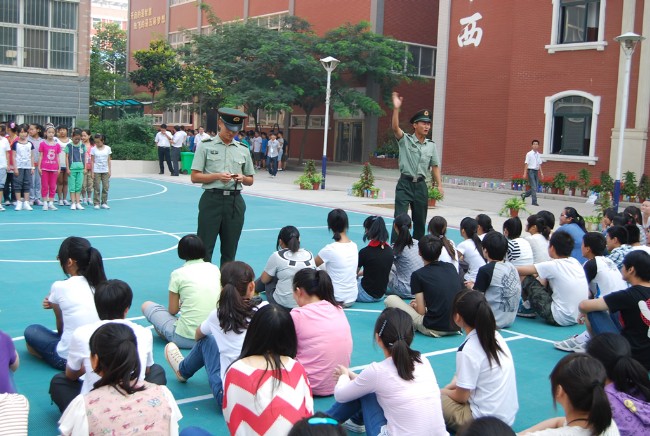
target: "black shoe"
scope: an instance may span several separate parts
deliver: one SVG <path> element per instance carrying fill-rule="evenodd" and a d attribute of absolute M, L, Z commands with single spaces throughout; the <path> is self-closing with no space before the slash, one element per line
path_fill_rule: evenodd
<path fill-rule="evenodd" d="M 159 175 L 161 175 L 165 173 L 161 171 L 160 173 L 159 171 Z"/>
<path fill-rule="evenodd" d="M 532 203 L 533 206 L 539 206 L 539 204 L 537 203 Z"/>
<path fill-rule="evenodd" d="M 171 174 L 171 176 L 179 176 L 179 174 Z"/>
<path fill-rule="evenodd" d="M 520 194 L 521 199 L 525 201 L 526 196 L 525 193 L 521 193 L 523 194 Z"/>

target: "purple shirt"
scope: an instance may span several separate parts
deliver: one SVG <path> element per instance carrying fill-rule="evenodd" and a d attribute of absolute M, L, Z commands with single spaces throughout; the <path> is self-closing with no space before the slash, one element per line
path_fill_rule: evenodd
<path fill-rule="evenodd" d="M 5 393 L 16 393 L 10 373 L 9 367 L 16 361 L 16 351 L 12 340 L 8 335 L 1 331 L 0 332 L 0 394 Z"/>

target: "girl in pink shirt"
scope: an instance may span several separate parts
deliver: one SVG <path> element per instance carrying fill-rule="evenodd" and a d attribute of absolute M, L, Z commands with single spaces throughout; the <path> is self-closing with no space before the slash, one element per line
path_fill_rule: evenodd
<path fill-rule="evenodd" d="M 40 159 L 39 173 L 41 176 L 41 192 L 43 200 L 43 210 L 57 210 L 54 204 L 54 199 L 56 192 L 57 184 L 57 180 L 59 172 L 59 155 L 61 151 L 61 147 L 59 143 L 54 141 L 55 131 L 54 127 L 47 127 L 45 134 L 46 139 L 40 143 L 39 147 Z"/>
<path fill-rule="evenodd" d="M 94 146 L 93 139 L 89 129 L 82 130 L 81 139 L 86 151 L 84 156 L 85 168 L 83 186 L 81 192 L 81 196 L 82 204 L 92 204 L 93 185 L 92 166 L 92 161 L 91 150 Z"/>

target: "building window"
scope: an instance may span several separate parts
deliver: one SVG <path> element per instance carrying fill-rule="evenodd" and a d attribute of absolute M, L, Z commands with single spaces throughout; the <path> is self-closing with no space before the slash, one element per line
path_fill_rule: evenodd
<path fill-rule="evenodd" d="M 171 125 L 185 125 L 192 124 L 192 111 L 189 103 L 187 104 L 182 104 L 170 110 L 165 111 L 163 115 L 163 119 L 166 124 Z"/>
<path fill-rule="evenodd" d="M 311 115 L 309 122 L 309 129 L 324 129 L 324 115 Z M 306 115 L 291 115 L 291 128 L 300 128 L 304 129 L 306 121 Z"/>
<path fill-rule="evenodd" d="M 3 0 L 3 6 L 0 12 L 0 65 L 53 70 L 74 71 L 76 66 L 78 31 L 78 1 L 70 0 Z"/>
<path fill-rule="evenodd" d="M 600 97 L 579 91 L 566 91 L 546 98 L 545 105 L 546 120 L 544 138 L 544 159 L 552 160 L 595 163 L 598 159 L 595 155 L 596 131 L 600 105 Z"/>
<path fill-rule="evenodd" d="M 546 46 L 550 54 L 558 51 L 592 49 L 603 50 L 607 43 L 604 39 L 605 9 L 606 0 L 553 0 L 553 14 L 551 34 L 551 44 Z"/>
<path fill-rule="evenodd" d="M 22 118 L 22 122 L 28 124 L 36 124 L 45 125 L 51 123 L 57 126 L 63 125 L 71 128 L 74 126 L 75 118 L 67 116 L 57 116 L 37 115 L 32 114 L 28 115 L 20 116 L 16 116 L 13 118 L 8 118 L 11 119 Z"/>
<path fill-rule="evenodd" d="M 405 43 L 405 47 L 404 68 L 405 72 L 412 73 L 420 76 L 432 78 L 435 77 L 435 69 L 436 47 L 421 45 L 410 43 Z"/>
<path fill-rule="evenodd" d="M 171 0 L 170 2 L 170 6 L 181 5 L 179 4 L 190 3 L 197 1 L 195 0 Z"/>
<path fill-rule="evenodd" d="M 284 125 L 284 111 L 268 111 L 261 109 L 258 112 L 257 117 L 251 114 L 249 115 L 248 122 L 247 126 L 255 126 L 256 118 L 258 125 L 262 126 L 279 127 Z"/>

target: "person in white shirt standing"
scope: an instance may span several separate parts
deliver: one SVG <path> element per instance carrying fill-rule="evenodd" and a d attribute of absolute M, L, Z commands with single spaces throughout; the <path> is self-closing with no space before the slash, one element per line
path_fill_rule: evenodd
<path fill-rule="evenodd" d="M 173 134 L 171 142 L 171 157 L 173 172 L 172 170 L 171 176 L 179 176 L 179 167 L 180 155 L 183 144 L 184 145 L 187 134 L 180 125 L 172 127 L 172 134 Z"/>
<path fill-rule="evenodd" d="M 531 188 L 520 195 L 524 201 L 527 196 L 532 196 L 532 205 L 538 206 L 536 193 L 539 182 L 539 178 L 544 176 L 541 168 L 542 162 L 541 156 L 538 151 L 539 147 L 539 140 L 535 139 L 532 142 L 532 149 L 526 154 L 524 171 L 524 175 L 527 175 L 529 182 Z"/>
<path fill-rule="evenodd" d="M 1 203 L 6 199 L 2 198 L 3 194 L 4 186 L 6 181 L 8 166 L 8 162 L 10 161 L 10 157 L 11 148 L 8 140 L 4 136 L 4 132 L 5 128 L 3 124 L 0 128 L 0 197 L 3 201 L 0 201 L 0 212 L 5 210 Z M 10 200 L 8 198 L 5 200 Z"/>
<path fill-rule="evenodd" d="M 203 127 L 199 127 L 198 129 L 198 133 L 195 135 L 194 140 L 194 149 L 196 150 L 201 142 L 205 141 L 209 139 L 210 139 L 210 134 L 206 133 Z"/>
<path fill-rule="evenodd" d="M 173 138 L 172 134 L 167 130 L 167 124 L 161 124 L 158 132 L 155 137 L 155 142 L 157 146 L 158 152 L 159 164 L 160 170 L 159 174 L 164 174 L 164 161 L 166 161 L 169 170 L 172 175 L 174 174 L 171 161 L 170 148 L 170 142 Z"/>

